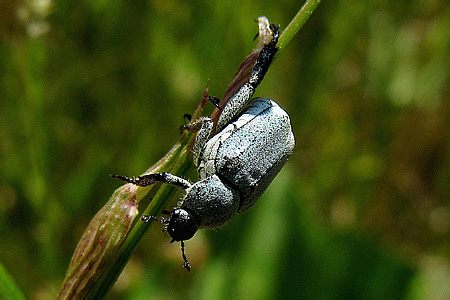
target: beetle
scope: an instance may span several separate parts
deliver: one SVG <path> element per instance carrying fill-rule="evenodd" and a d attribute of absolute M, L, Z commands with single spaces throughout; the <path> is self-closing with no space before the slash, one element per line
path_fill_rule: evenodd
<path fill-rule="evenodd" d="M 134 178 L 116 175 L 111 175 L 120 180 L 143 187 L 159 182 L 173 185 L 184 190 L 185 194 L 179 205 L 172 210 L 169 219 L 145 215 L 141 219 L 144 223 L 154 219 L 166 225 L 164 229 L 172 238 L 171 242 L 180 241 L 184 266 L 189 271 L 191 267 L 184 252 L 184 241 L 192 238 L 198 229 L 223 227 L 234 215 L 244 213 L 254 205 L 284 165 L 291 154 L 295 145 L 295 141 L 288 114 L 273 100 L 262 98 L 251 98 L 256 88 L 262 80 L 277 50 L 276 45 L 278 38 L 278 26 L 269 24 L 265 17 L 260 17 L 260 21 L 266 21 L 266 27 L 270 29 L 271 40 L 264 45 L 254 65 L 250 78 L 230 100 L 223 110 L 216 128 L 216 134 L 211 137 L 214 125 L 210 118 L 202 117 L 190 124 L 190 130 L 198 131 L 193 148 L 193 156 L 200 180 L 192 184 L 183 178 L 166 172 L 145 175 Z"/>

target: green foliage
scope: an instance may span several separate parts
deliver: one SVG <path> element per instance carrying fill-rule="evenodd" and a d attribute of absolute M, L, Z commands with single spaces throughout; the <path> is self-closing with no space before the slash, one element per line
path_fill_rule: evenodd
<path fill-rule="evenodd" d="M 108 297 L 113 298 L 267 298 L 433 298 L 444 295 L 448 275 L 450 174 L 448 81 L 449 21 L 446 3 L 438 0 L 390 1 L 324 1 L 278 57 L 256 95 L 273 98 L 290 113 L 297 142 L 295 154 L 255 207 L 219 231 L 201 231 L 185 245 L 193 269 L 191 273 L 184 271 L 179 248 L 155 225 L 147 234 Z M 4 1 L 0 15 L 0 198 L 1 246 L 0 259 L 27 298 L 44 299 L 56 297 L 77 243 L 92 218 L 120 184 L 107 174 L 137 175 L 159 160 L 178 139 L 184 113 L 194 112 L 209 78 L 211 94 L 220 97 L 252 45 L 257 28 L 252 20 L 263 14 L 285 28 L 301 4 L 295 1 L 246 3 L 241 1 L 195 2 L 152 1 L 130 2 L 79 1 L 31 2 Z M 205 116 L 214 109 L 207 105 Z M 194 171 L 188 179 L 197 180 Z"/>
<path fill-rule="evenodd" d="M 22 293 L 10 275 L 4 267 L 0 262 L 0 295 L 1 299 L 10 300 L 8 299 L 14 300 L 25 299 Z"/>

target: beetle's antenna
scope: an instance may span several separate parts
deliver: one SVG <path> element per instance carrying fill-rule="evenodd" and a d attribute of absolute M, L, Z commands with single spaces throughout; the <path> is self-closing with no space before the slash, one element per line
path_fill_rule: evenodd
<path fill-rule="evenodd" d="M 185 254 L 184 245 L 184 241 L 180 241 L 181 245 L 182 256 L 184 260 L 184 262 L 183 266 L 186 270 L 190 272 L 191 269 L 191 265 L 190 265 L 188 260 Z"/>

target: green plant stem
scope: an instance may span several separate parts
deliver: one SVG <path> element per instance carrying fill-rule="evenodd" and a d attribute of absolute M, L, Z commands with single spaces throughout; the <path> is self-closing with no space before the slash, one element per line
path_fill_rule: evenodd
<path fill-rule="evenodd" d="M 114 284 L 125 266 L 131 257 L 131 255 L 139 242 L 146 233 L 153 225 L 154 221 L 150 221 L 149 223 L 140 222 L 138 221 L 132 229 L 119 251 L 116 263 L 114 264 L 114 268 L 111 272 L 110 275 L 101 286 L 101 288 L 95 296 L 98 297 L 103 297 Z M 146 209 L 143 214 L 148 215 L 157 216 L 174 196 L 178 190 L 174 187 L 170 185 L 163 185 L 159 184 L 159 189 L 154 198 Z M 192 138 L 194 134 L 190 134 L 190 138 L 180 145 L 176 152 L 181 151 L 181 154 L 174 156 L 178 159 L 171 171 L 173 173 L 182 176 L 186 174 L 192 167 L 191 159 L 188 154 L 189 142 Z"/>
<path fill-rule="evenodd" d="M 292 39 L 309 18 L 319 4 L 321 0 L 308 0 L 302 7 L 295 16 L 283 32 L 280 37 L 278 43 L 279 52 L 289 44 Z"/>

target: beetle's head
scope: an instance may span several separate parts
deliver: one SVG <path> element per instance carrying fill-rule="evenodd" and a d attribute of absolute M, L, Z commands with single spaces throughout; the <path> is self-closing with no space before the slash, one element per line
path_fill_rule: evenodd
<path fill-rule="evenodd" d="M 182 254 L 184 261 L 183 267 L 189 271 L 191 267 L 189 263 L 185 254 L 184 247 L 184 240 L 188 240 L 192 238 L 198 229 L 199 225 L 197 218 L 188 210 L 181 208 L 176 208 L 171 212 L 169 220 L 166 223 L 165 231 L 169 233 L 172 238 L 171 243 L 175 241 L 180 241 Z"/>
<path fill-rule="evenodd" d="M 170 218 L 168 220 L 163 217 L 159 219 L 153 216 L 145 215 L 141 216 L 141 220 L 146 223 L 151 220 L 155 220 L 160 222 L 166 225 L 163 231 L 167 231 L 170 235 L 172 239 L 171 243 L 175 241 L 180 241 L 182 254 L 184 261 L 183 267 L 189 271 L 191 267 L 189 263 L 185 254 L 184 247 L 184 241 L 192 238 L 198 229 L 199 225 L 198 218 L 187 209 L 180 208 L 176 208 L 170 213 Z M 167 211 L 163 211 L 163 213 L 169 214 Z"/>
<path fill-rule="evenodd" d="M 196 217 L 188 210 L 181 208 L 176 208 L 170 213 L 170 218 L 168 222 L 165 230 L 169 233 L 173 240 L 171 241 L 182 241 L 191 239 L 194 235 L 198 229 L 198 221 Z"/>

